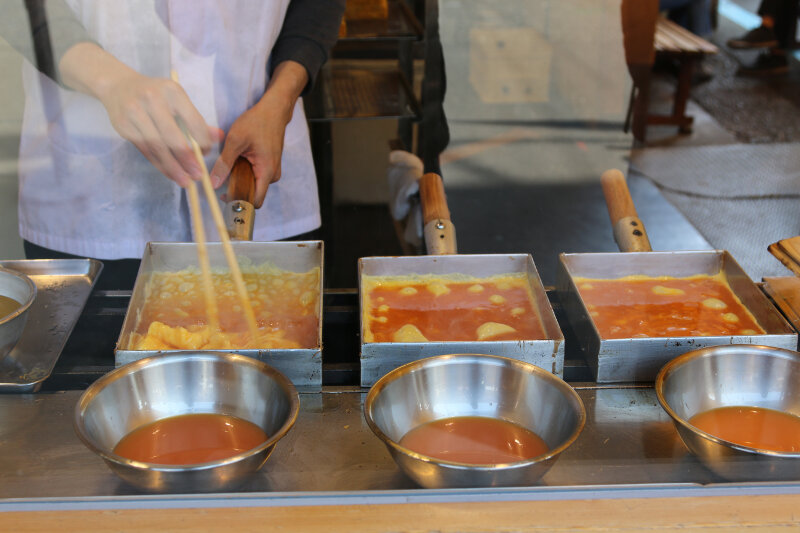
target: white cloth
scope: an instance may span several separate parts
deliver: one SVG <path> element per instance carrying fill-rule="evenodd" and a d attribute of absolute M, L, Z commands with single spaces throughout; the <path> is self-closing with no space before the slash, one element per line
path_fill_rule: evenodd
<path fill-rule="evenodd" d="M 101 103 L 94 98 L 62 89 L 25 63 L 23 75 L 26 97 L 19 161 L 20 187 L 19 216 L 21 237 L 41 246 L 77 255 L 105 259 L 140 258 L 147 241 L 192 241 L 191 224 L 184 190 L 158 172 L 133 145 L 116 134 Z M 230 0 L 67 0 L 92 36 L 109 52 L 142 74 L 168 78 L 174 68 L 186 92 L 208 124 L 227 131 L 236 118 L 258 100 L 266 89 L 268 57 L 282 26 L 289 0 L 234 1 Z M 299 100 L 285 134 L 281 181 L 270 185 L 264 205 L 255 215 L 254 240 L 274 240 L 310 231 L 320 226 L 319 203 L 309 137 L 302 104 Z M 210 240 L 219 239 L 205 201 L 204 224 Z M 205 157 L 210 170 L 221 147 L 217 147 Z"/>
<path fill-rule="evenodd" d="M 387 180 L 389 191 L 389 208 L 394 221 L 405 221 L 405 225 L 403 238 L 414 246 L 422 246 L 423 224 L 421 208 L 418 195 L 419 187 L 419 179 L 423 176 L 424 165 L 419 157 L 409 152 L 401 150 L 392 150 L 389 155 L 389 165 L 387 173 Z"/>

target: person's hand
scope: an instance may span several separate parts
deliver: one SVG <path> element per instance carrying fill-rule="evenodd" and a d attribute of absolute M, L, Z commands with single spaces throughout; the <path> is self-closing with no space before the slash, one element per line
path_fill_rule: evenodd
<path fill-rule="evenodd" d="M 147 77 L 131 69 L 97 46 L 90 43 L 80 43 L 69 50 L 61 59 L 60 68 L 65 84 L 94 96 L 102 103 L 115 130 L 124 138 L 132 142 L 147 159 L 168 178 L 185 187 L 193 179 L 200 179 L 201 172 L 192 150 L 177 121 L 182 121 L 188 133 L 194 137 L 203 152 L 207 152 L 214 142 L 222 140 L 222 130 L 208 126 L 180 85 L 168 79 Z"/>
<path fill-rule="evenodd" d="M 185 187 L 191 179 L 200 179 L 201 169 L 189 144 L 175 117 L 182 121 L 187 131 L 197 142 L 203 152 L 208 152 L 212 144 L 222 139 L 222 131 L 207 125 L 181 86 L 170 79 L 153 78 L 134 73 L 129 76 L 125 76 L 103 93 L 100 99 L 107 111 L 113 127 L 124 138 L 132 142 L 147 159 L 168 178 Z"/>
<path fill-rule="evenodd" d="M 258 103 L 238 117 L 231 127 L 226 136 L 221 154 L 215 163 L 210 173 L 212 185 L 217 188 L 223 183 L 230 173 L 234 163 L 239 156 L 246 158 L 252 166 L 256 182 L 255 187 L 254 207 L 261 207 L 270 184 L 279 180 L 281 176 L 281 158 L 286 127 L 291 117 L 291 110 L 287 113 L 283 105 L 273 105 L 270 98 L 266 95 Z"/>
<path fill-rule="evenodd" d="M 254 207 L 260 208 L 264 201 L 269 185 L 279 180 L 281 176 L 281 158 L 286 127 L 291 120 L 295 104 L 308 79 L 306 70 L 298 63 L 288 61 L 280 64 L 275 70 L 269 86 L 260 100 L 252 107 L 237 118 L 227 134 L 222 151 L 210 173 L 212 183 L 215 188 L 219 187 L 228 176 L 234 163 L 239 156 L 246 158 L 252 165 L 256 181 Z"/>

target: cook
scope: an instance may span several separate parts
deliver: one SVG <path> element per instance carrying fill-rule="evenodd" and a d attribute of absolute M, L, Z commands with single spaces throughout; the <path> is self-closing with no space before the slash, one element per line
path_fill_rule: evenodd
<path fill-rule="evenodd" d="M 113 283 L 131 285 L 146 241 L 191 241 L 193 237 L 184 186 L 201 174 L 176 120 L 177 116 L 204 149 L 213 184 L 219 189 L 240 154 L 252 163 L 256 179 L 256 206 L 264 205 L 256 219 L 253 240 L 276 240 L 309 232 L 320 226 L 319 204 L 308 132 L 300 96 L 309 90 L 337 35 L 345 0 L 128 0 L 120 3 L 97 0 L 65 0 L 80 26 L 62 16 L 49 22 L 59 83 L 25 62 L 22 69 L 26 96 L 19 162 L 19 225 L 28 258 L 70 255 L 103 259 L 107 270 L 118 270 Z M 215 239 L 213 220 L 204 205 L 204 225 Z M 87 38 L 65 38 L 83 30 Z M 181 84 L 168 80 L 174 69 Z"/>

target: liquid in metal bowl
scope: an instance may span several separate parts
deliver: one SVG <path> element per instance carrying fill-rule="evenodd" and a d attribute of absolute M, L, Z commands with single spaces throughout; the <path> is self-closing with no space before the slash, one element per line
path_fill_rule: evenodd
<path fill-rule="evenodd" d="M 264 464 L 278 441 L 286 435 L 295 422 L 299 411 L 299 396 L 291 382 L 279 372 L 262 362 L 243 355 L 211 352 L 181 352 L 148 357 L 120 367 L 100 378 L 83 393 L 75 409 L 74 420 L 75 431 L 84 444 L 103 459 L 112 470 L 127 482 L 145 491 L 162 492 L 210 492 L 231 489 L 241 484 Z M 122 438 L 135 429 L 163 418 L 194 413 L 214 413 L 234 416 L 256 424 L 267 434 L 268 439 L 256 448 L 222 460 L 190 465 L 162 465 L 131 460 L 113 453 L 113 449 Z"/>
<path fill-rule="evenodd" d="M 28 276 L 16 271 L 0 267 L 0 295 L 10 298 L 21 304 L 16 310 L 6 316 L 0 316 L 0 362 L 8 355 L 20 339 L 27 321 L 30 308 L 36 296 L 37 290 L 36 286 Z"/>
<path fill-rule="evenodd" d="M 714 436 L 695 427 L 688 421 L 695 415 L 716 408 L 731 406 L 745 406 L 767 408 L 800 416 L 800 353 L 784 349 L 754 345 L 723 345 L 690 351 L 672 360 L 661 369 L 655 381 L 655 389 L 659 403 L 671 418 L 681 438 L 689 450 L 701 460 L 711 471 L 728 480 L 747 481 L 800 480 L 800 452 L 780 452 L 739 445 Z"/>
<path fill-rule="evenodd" d="M 475 354 L 437 356 L 412 362 L 391 371 L 376 382 L 368 393 L 364 407 L 365 418 L 370 428 L 384 443 L 401 470 L 418 484 L 427 488 L 511 486 L 524 486 L 536 483 L 554 463 L 560 454 L 576 440 L 584 425 L 586 417 L 585 409 L 577 393 L 565 382 L 556 376 L 534 365 L 505 357 Z M 514 423 L 536 433 L 548 446 L 549 450 L 543 455 L 511 463 L 492 465 L 475 465 L 442 460 L 422 455 L 400 445 L 400 440 L 408 431 L 433 420 L 461 416 L 471 416 L 495 418 Z"/>

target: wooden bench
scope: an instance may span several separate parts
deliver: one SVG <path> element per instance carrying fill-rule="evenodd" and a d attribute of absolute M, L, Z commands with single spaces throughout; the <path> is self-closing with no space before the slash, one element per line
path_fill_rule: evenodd
<path fill-rule="evenodd" d="M 716 46 L 660 15 L 648 26 L 646 21 L 636 20 L 636 28 L 630 28 L 635 13 L 629 13 L 626 21 L 625 6 L 628 2 L 623 2 L 623 32 L 628 32 L 625 36 L 626 58 L 633 82 L 630 102 L 624 128 L 627 133 L 632 126 L 634 137 L 643 143 L 646 139 L 646 129 L 648 125 L 676 125 L 681 133 L 688 133 L 692 131 L 693 117 L 686 115 L 686 106 L 690 92 L 693 72 L 699 60 L 708 55 L 716 54 L 718 50 Z M 649 112 L 650 85 L 653 65 L 656 58 L 673 60 L 678 63 L 679 68 L 671 115 L 654 114 Z M 627 49 L 633 46 L 650 46 L 653 52 L 646 54 Z"/>

